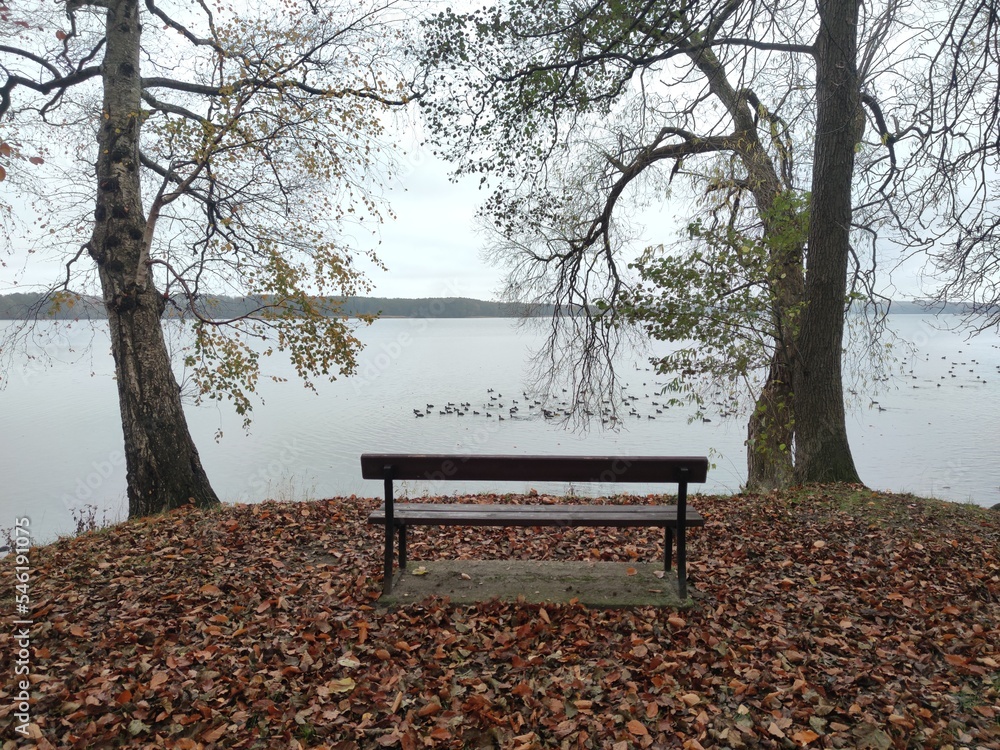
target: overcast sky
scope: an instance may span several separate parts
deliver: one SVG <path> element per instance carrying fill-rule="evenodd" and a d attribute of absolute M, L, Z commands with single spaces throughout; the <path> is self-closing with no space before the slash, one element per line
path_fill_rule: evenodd
<path fill-rule="evenodd" d="M 429 147 L 420 145 L 414 131 L 399 133 L 401 152 L 398 162 L 398 177 L 386 188 L 385 197 L 396 218 L 387 217 L 376 238 L 359 232 L 351 237 L 360 250 L 374 246 L 388 270 L 363 266 L 374 285 L 372 297 L 468 297 L 494 300 L 501 285 L 502 269 L 487 264 L 481 255 L 485 239 L 478 227 L 475 216 L 477 207 L 486 199 L 487 193 L 478 189 L 478 178 L 474 177 L 455 182 L 449 179 L 449 165 L 434 156 Z M 35 285 L 47 285 L 65 275 L 64 260 L 51 262 L 37 256 L 28 258 L 24 252 L 15 252 L 0 273 L 0 294 L 16 291 L 25 291 Z M 645 226 L 645 231 L 632 243 L 635 256 L 650 244 L 672 244 L 677 229 L 670 227 L 670 203 L 654 207 L 637 221 Z M 883 291 L 897 300 L 919 295 L 919 273 L 922 263 L 915 261 L 893 273 L 892 284 L 883 275 Z M 882 274 L 886 273 L 889 263 L 880 264 Z"/>
<path fill-rule="evenodd" d="M 395 216 L 382 224 L 377 252 L 389 270 L 372 270 L 369 275 L 375 286 L 373 297 L 466 297 L 491 300 L 500 285 L 500 270 L 485 263 L 481 256 L 483 238 L 476 229 L 475 210 L 487 194 L 477 189 L 478 180 L 470 178 L 457 183 L 450 181 L 448 165 L 434 156 L 427 147 L 412 149 L 407 157 L 401 160 L 402 176 L 385 195 Z"/>

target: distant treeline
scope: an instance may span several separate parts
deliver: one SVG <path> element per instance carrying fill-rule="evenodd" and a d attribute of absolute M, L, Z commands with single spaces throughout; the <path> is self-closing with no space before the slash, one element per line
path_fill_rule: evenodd
<path fill-rule="evenodd" d="M 508 318 L 551 315 L 554 309 L 549 305 L 532 306 L 520 303 L 506 303 L 464 298 L 431 298 L 413 299 L 360 297 L 334 298 L 323 299 L 330 315 L 355 317 L 368 315 L 386 317 L 449 318 L 499 317 Z M 0 319 L 19 319 L 29 315 L 42 319 L 102 319 L 106 317 L 102 302 L 99 298 L 85 295 L 65 295 L 55 300 L 43 300 L 42 294 L 14 293 L 0 296 Z M 213 319 L 226 319 L 256 314 L 265 303 L 265 298 L 243 298 L 223 296 L 207 296 L 199 302 L 199 311 Z M 166 312 L 166 317 L 178 317 L 177 308 L 170 306 Z"/>
<path fill-rule="evenodd" d="M 418 299 L 361 297 L 325 298 L 329 314 L 353 317 L 368 315 L 385 317 L 458 318 L 494 317 L 505 318 L 550 316 L 554 309 L 548 305 L 529 306 L 521 303 L 506 303 L 464 298 L 424 298 Z M 30 315 L 43 319 L 102 319 L 106 317 L 102 302 L 98 297 L 82 295 L 62 295 L 60 299 L 42 302 L 43 295 L 29 293 L 0 294 L 0 319 L 18 319 Z M 225 319 L 253 315 L 265 302 L 264 298 L 246 298 L 222 296 L 207 296 L 199 302 L 199 311 L 215 319 Z M 893 301 L 890 310 L 894 314 L 966 314 L 972 312 L 969 305 L 958 303 L 941 304 L 924 301 Z M 177 307 L 168 307 L 167 317 L 178 317 L 182 300 L 176 300 Z"/>

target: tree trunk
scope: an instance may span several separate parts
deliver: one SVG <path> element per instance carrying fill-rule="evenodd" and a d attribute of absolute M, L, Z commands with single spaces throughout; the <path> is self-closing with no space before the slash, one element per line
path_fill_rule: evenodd
<path fill-rule="evenodd" d="M 860 136 L 861 119 L 859 82 L 856 65 L 859 0 L 817 0 L 821 22 L 816 44 L 817 76 L 817 118 L 804 308 L 793 363 L 796 422 L 795 456 L 797 480 L 804 482 L 860 482 L 847 439 L 841 370 L 847 274 L 852 213 L 852 184 L 855 148 Z"/>
<path fill-rule="evenodd" d="M 779 348 L 775 350 L 767 379 L 748 421 L 747 457 L 748 473 L 746 489 L 753 492 L 763 492 L 790 487 L 794 479 L 792 452 L 794 421 L 792 382 L 784 354 Z"/>
<path fill-rule="evenodd" d="M 218 503 L 189 433 L 160 322 L 165 303 L 155 288 L 147 253 L 146 226 L 140 191 L 139 138 L 141 123 L 141 88 L 139 71 L 140 29 L 137 0 L 109 0 L 107 7 L 107 47 L 102 67 L 103 115 L 98 134 L 97 193 L 94 230 L 88 249 L 97 265 L 107 311 L 116 370 L 125 447 L 130 518 L 147 515 L 191 503 L 202 506 Z"/>
<path fill-rule="evenodd" d="M 738 144 L 735 149 L 744 167 L 763 227 L 763 238 L 769 243 L 770 266 L 768 284 L 773 295 L 772 320 L 774 327 L 774 351 L 768 376 L 748 421 L 747 457 L 748 475 L 746 486 L 751 492 L 787 488 L 794 481 L 792 448 L 795 425 L 795 406 L 789 353 L 793 347 L 796 318 L 804 296 L 804 287 L 802 263 L 803 243 L 796 230 L 800 222 L 799 210 L 778 173 L 774 161 L 760 140 L 757 128 L 759 113 L 749 107 L 747 96 L 732 87 L 722 64 L 710 48 L 688 54 L 708 80 L 711 91 L 723 104 L 732 117 Z"/>

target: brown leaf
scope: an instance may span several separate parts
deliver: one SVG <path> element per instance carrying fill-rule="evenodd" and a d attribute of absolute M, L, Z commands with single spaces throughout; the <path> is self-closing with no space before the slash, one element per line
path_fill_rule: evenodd
<path fill-rule="evenodd" d="M 349 677 L 333 679 L 326 684 L 327 689 L 332 693 L 347 693 L 352 691 L 355 689 L 356 685 L 355 681 Z"/>
<path fill-rule="evenodd" d="M 169 678 L 168 674 L 162 671 L 154 673 L 151 679 L 149 684 L 150 688 L 154 689 L 167 682 Z"/>
<path fill-rule="evenodd" d="M 425 717 L 434 715 L 441 711 L 442 707 L 440 703 L 435 701 L 432 701 L 421 707 L 417 712 L 418 716 Z"/>
<path fill-rule="evenodd" d="M 821 736 L 812 730 L 800 730 L 791 735 L 791 738 L 796 742 L 804 746 L 814 741 Z"/>
<path fill-rule="evenodd" d="M 630 734 L 637 736 L 647 736 L 649 733 L 646 727 L 642 723 L 634 719 L 629 721 L 626 727 Z"/>
<path fill-rule="evenodd" d="M 226 725 L 221 725 L 200 735 L 202 740 L 209 743 L 218 741 L 226 733 L 227 729 Z"/>

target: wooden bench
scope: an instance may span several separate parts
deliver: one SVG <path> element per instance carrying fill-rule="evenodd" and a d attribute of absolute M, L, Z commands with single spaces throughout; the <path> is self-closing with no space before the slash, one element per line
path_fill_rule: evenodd
<path fill-rule="evenodd" d="M 369 515 L 368 522 L 385 526 L 384 571 L 383 593 L 391 593 L 394 552 L 394 531 L 398 531 L 399 568 L 406 570 L 406 527 L 415 525 L 466 526 L 549 526 L 662 527 L 664 531 L 664 570 L 670 572 L 673 542 L 676 535 L 678 590 L 681 599 L 686 598 L 686 528 L 705 525 L 703 517 L 687 505 L 687 484 L 704 482 L 707 477 L 708 459 L 704 457 L 615 457 L 415 454 L 362 454 L 361 461 L 363 478 L 384 480 L 385 503 Z M 613 483 L 673 483 L 678 485 L 677 505 L 588 505 L 572 503 L 522 505 L 453 503 L 393 502 L 393 480 L 466 481 L 539 481 Z"/>

